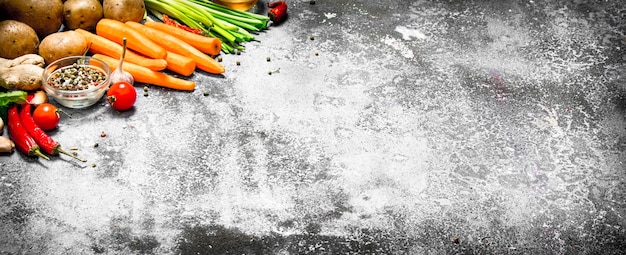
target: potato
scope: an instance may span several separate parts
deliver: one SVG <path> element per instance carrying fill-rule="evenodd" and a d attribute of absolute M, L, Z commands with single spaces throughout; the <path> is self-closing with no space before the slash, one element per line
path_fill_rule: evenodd
<path fill-rule="evenodd" d="M 52 33 L 59 31 L 62 26 L 63 12 L 63 2 L 60 0 L 0 0 L 0 9 L 11 19 L 26 23 L 34 29 L 39 37 L 42 38 Z"/>
<path fill-rule="evenodd" d="M 94 30 L 97 23 L 103 16 L 103 9 L 102 5 L 99 0 L 67 0 L 64 4 L 64 24 L 66 28 L 73 30 L 79 28 L 90 31 Z"/>
<path fill-rule="evenodd" d="M 22 22 L 11 20 L 0 21 L 0 57 L 12 59 L 27 54 L 37 53 L 37 48 L 40 42 L 34 29 Z"/>
<path fill-rule="evenodd" d="M 88 47 L 88 43 L 83 35 L 73 30 L 62 32 L 56 32 L 45 37 L 41 42 L 39 46 L 39 53 L 44 59 L 47 64 L 49 64 L 58 59 L 65 57 L 83 55 Z"/>
<path fill-rule="evenodd" d="M 142 21 L 146 10 L 145 5 L 143 0 L 103 0 L 103 8 L 104 18 L 107 18 L 117 20 L 123 22 L 131 21 L 138 22 Z"/>

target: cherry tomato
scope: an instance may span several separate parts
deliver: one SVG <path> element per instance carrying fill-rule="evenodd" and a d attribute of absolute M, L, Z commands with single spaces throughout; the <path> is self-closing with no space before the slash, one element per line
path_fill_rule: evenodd
<path fill-rule="evenodd" d="M 35 122 L 41 129 L 46 130 L 51 130 L 57 127 L 60 120 L 60 116 L 59 111 L 55 106 L 49 103 L 43 103 L 36 107 L 32 115 Z"/>
<path fill-rule="evenodd" d="M 137 93 L 136 92 L 134 86 L 127 82 L 117 82 L 110 86 L 107 93 L 107 100 L 114 109 L 118 111 L 124 111 L 132 108 L 136 100 Z"/>

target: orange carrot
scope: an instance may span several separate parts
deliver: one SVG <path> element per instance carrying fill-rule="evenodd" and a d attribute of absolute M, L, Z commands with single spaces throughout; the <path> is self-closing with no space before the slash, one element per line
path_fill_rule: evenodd
<path fill-rule="evenodd" d="M 123 50 L 122 46 L 108 39 L 82 29 L 74 29 L 81 34 L 86 38 L 87 42 L 92 44 L 91 45 L 88 51 L 94 54 L 103 54 L 115 58 L 119 59 L 121 55 Z M 133 52 L 128 49 L 125 56 L 125 62 L 131 63 L 146 67 L 152 70 L 159 71 L 166 69 L 167 65 L 167 61 L 163 59 L 156 59 L 148 58 Z"/>
<path fill-rule="evenodd" d="M 148 27 L 154 28 L 172 35 L 186 42 L 201 51 L 212 56 L 220 54 L 222 45 L 220 39 L 214 37 L 210 37 L 193 33 L 180 28 L 171 26 L 160 22 L 151 21 L 147 21 L 143 24 Z"/>
<path fill-rule="evenodd" d="M 196 65 L 195 61 L 185 56 L 172 52 L 168 51 L 167 58 L 166 57 L 167 65 L 167 69 L 182 75 L 187 76 L 191 75 L 195 71 Z"/>
<path fill-rule="evenodd" d="M 147 56 L 156 59 L 165 59 L 168 51 L 149 38 L 125 25 L 123 22 L 116 20 L 104 18 L 99 21 L 96 26 L 96 34 L 122 45 L 123 41 L 123 38 L 127 38 L 127 47 Z"/>
<path fill-rule="evenodd" d="M 124 70 L 130 73 L 133 77 L 136 83 L 138 82 L 160 86 L 172 89 L 183 90 L 191 91 L 195 89 L 195 82 L 173 77 L 157 71 L 154 71 L 144 67 L 130 63 L 124 62 Z M 99 54 L 94 54 L 93 57 L 102 60 L 106 63 L 113 69 L 115 69 L 119 60 L 110 57 L 105 55 Z"/>
<path fill-rule="evenodd" d="M 216 74 L 222 74 L 226 69 L 218 62 L 215 59 L 176 37 L 165 32 L 149 27 L 147 27 L 137 22 L 129 21 L 125 23 L 129 27 L 149 38 L 159 38 L 159 40 L 154 41 L 169 51 L 183 55 L 193 59 L 196 63 L 196 67 L 209 73 Z"/>

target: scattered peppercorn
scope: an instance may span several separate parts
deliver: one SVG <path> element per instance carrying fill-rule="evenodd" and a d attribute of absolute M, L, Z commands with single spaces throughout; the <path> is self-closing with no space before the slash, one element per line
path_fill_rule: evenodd
<path fill-rule="evenodd" d="M 312 34 L 309 38 L 310 40 L 314 40 L 315 39 L 313 35 Z"/>
<path fill-rule="evenodd" d="M 315 54 L 315 56 L 318 56 L 319 54 L 320 53 L 316 51 Z"/>
<path fill-rule="evenodd" d="M 312 0 L 310 2 L 311 5 L 315 5 L 316 3 L 316 1 Z"/>
<path fill-rule="evenodd" d="M 268 62 L 272 61 L 271 60 L 269 56 L 266 58 L 267 63 Z"/>
<path fill-rule="evenodd" d="M 240 61 L 236 61 L 236 65 L 239 66 L 240 65 Z"/>
<path fill-rule="evenodd" d="M 95 148 L 99 147 L 99 145 L 100 144 L 96 143 L 92 146 Z"/>
<path fill-rule="evenodd" d="M 222 62 L 222 56 L 218 56 L 217 58 L 218 62 Z"/>
<path fill-rule="evenodd" d="M 210 92 L 209 94 L 209 91 L 204 91 L 203 94 L 205 96 L 209 96 Z"/>
<path fill-rule="evenodd" d="M 146 91 L 144 91 L 143 95 L 145 96 L 143 97 L 148 97 L 149 95 L 150 94 Z"/>
<path fill-rule="evenodd" d="M 144 91 L 148 91 L 149 89 L 149 87 L 148 86 L 144 86 L 143 89 Z"/>
<path fill-rule="evenodd" d="M 96 166 L 96 164 L 94 163 L 92 163 L 92 167 L 95 168 Z"/>

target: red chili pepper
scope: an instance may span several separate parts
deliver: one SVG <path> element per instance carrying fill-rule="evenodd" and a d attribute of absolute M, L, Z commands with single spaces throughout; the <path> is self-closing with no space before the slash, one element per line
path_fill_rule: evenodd
<path fill-rule="evenodd" d="M 66 151 L 62 150 L 60 143 L 56 141 L 41 129 L 34 120 L 31 113 L 31 105 L 27 103 L 24 103 L 20 112 L 20 119 L 23 125 L 26 130 L 34 139 L 43 151 L 51 155 L 59 155 L 59 153 L 62 153 L 79 160 L 84 162 L 87 160 L 81 159 Z"/>
<path fill-rule="evenodd" d="M 163 14 L 163 23 L 169 25 L 180 28 L 189 32 L 191 32 L 197 34 L 201 34 L 203 33 L 201 29 L 197 28 L 192 28 L 188 26 L 184 25 L 183 25 L 179 23 L 173 19 L 169 18 L 169 16 L 165 14 Z"/>
<path fill-rule="evenodd" d="M 287 5 L 285 1 L 275 1 L 277 2 L 268 3 L 268 7 L 271 8 L 268 12 L 268 15 L 270 19 L 271 20 L 275 23 L 279 23 L 282 22 L 287 15 Z"/>
<path fill-rule="evenodd" d="M 49 161 L 49 158 L 41 152 L 39 147 L 33 137 L 30 135 L 21 122 L 17 107 L 19 107 L 15 104 L 13 104 L 8 108 L 8 117 L 7 115 L 8 125 L 7 124 L 9 134 L 14 142 L 19 151 L 29 156 L 38 156 L 43 158 Z"/>

